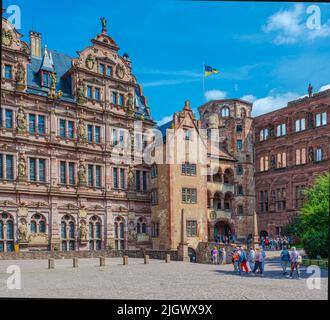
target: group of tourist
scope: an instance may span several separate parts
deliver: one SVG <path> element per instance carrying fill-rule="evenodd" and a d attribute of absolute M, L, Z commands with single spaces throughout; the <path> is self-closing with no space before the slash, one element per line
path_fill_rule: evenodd
<path fill-rule="evenodd" d="M 291 248 L 292 240 L 290 236 L 286 237 L 287 236 L 279 236 L 275 238 L 270 237 L 266 236 L 266 237 L 261 236 L 259 239 L 259 245 L 263 250 L 267 250 L 271 251 L 276 250 L 281 250 L 284 248 Z"/>
<path fill-rule="evenodd" d="M 233 263 L 234 272 L 241 275 L 243 271 L 247 274 L 250 273 L 254 275 L 258 272 L 263 277 L 266 256 L 266 252 L 262 247 L 254 249 L 250 247 L 248 251 L 246 247 L 239 247 L 235 245 L 232 245 L 233 249 L 230 254 L 232 265 Z M 287 246 L 283 246 L 280 255 L 280 261 L 283 272 L 283 275 L 287 275 L 287 270 L 290 266 L 290 273 L 288 277 L 292 278 L 295 269 L 297 273 L 298 279 L 300 279 L 300 265 L 302 261 L 302 257 L 295 247 L 292 247 L 290 251 Z M 214 264 L 227 264 L 227 254 L 225 248 L 220 248 L 214 247 L 211 252 L 212 262 Z"/>

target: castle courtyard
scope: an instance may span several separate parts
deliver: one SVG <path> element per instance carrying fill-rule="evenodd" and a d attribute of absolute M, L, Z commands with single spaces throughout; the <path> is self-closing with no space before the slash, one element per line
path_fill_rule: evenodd
<path fill-rule="evenodd" d="M 156 260 L 150 259 L 149 264 L 145 265 L 143 259 L 137 259 L 129 258 L 129 264 L 123 267 L 121 258 L 107 258 L 105 267 L 99 267 L 99 259 L 79 259 L 79 268 L 72 268 L 72 259 L 55 260 L 55 269 L 48 270 L 48 260 L 0 260 L 0 297 L 33 298 L 78 298 L 101 299 L 206 299 L 210 300 L 219 299 L 262 299 L 267 300 L 272 299 L 289 300 L 293 299 L 314 300 L 327 299 L 328 285 L 328 270 L 321 269 L 321 289 L 308 289 L 306 279 L 312 275 L 306 273 L 306 268 L 302 267 L 302 279 L 287 279 L 282 274 L 277 257 L 266 260 L 264 277 L 249 275 L 240 276 L 233 273 L 231 264 L 223 266 L 173 261 L 166 263 L 162 260 Z M 7 279 L 11 275 L 5 272 L 10 265 L 20 266 L 21 274 L 21 289 L 7 289 Z"/>

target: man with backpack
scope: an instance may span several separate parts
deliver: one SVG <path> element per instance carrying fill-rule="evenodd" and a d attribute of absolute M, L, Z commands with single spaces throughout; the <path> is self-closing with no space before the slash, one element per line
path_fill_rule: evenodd
<path fill-rule="evenodd" d="M 283 270 L 283 275 L 286 275 L 287 273 L 287 267 L 289 266 L 290 262 L 290 254 L 287 248 L 285 247 L 284 247 L 280 254 L 281 265 Z"/>
<path fill-rule="evenodd" d="M 296 268 L 298 279 L 300 279 L 300 265 L 302 261 L 302 258 L 298 251 L 297 251 L 295 247 L 292 247 L 292 250 L 290 254 L 290 276 L 289 276 L 292 280 L 293 276 L 293 273 Z"/>
<path fill-rule="evenodd" d="M 242 248 L 242 251 L 241 249 L 239 257 L 240 265 L 240 271 L 241 271 L 245 270 L 247 274 L 249 271 L 247 265 L 247 259 L 246 254 L 244 249 L 246 248 Z"/>

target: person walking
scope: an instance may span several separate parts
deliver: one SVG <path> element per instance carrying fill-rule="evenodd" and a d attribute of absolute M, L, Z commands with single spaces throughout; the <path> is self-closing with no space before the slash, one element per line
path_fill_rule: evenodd
<path fill-rule="evenodd" d="M 261 274 L 263 275 L 265 268 L 264 269 L 265 263 L 266 254 L 265 250 L 262 249 L 261 252 L 262 259 L 261 264 L 262 272 Z"/>
<path fill-rule="evenodd" d="M 232 261 L 234 268 L 234 272 L 239 272 L 239 257 L 238 250 L 236 249 L 234 249 L 232 253 Z"/>
<path fill-rule="evenodd" d="M 255 263 L 254 267 L 253 272 L 254 275 L 256 271 L 259 270 L 259 272 L 262 276 L 263 271 L 262 268 L 262 254 L 260 250 L 260 248 L 256 248 L 255 257 Z"/>
<path fill-rule="evenodd" d="M 213 264 L 217 264 L 218 260 L 218 251 L 216 247 L 214 247 L 211 253 L 212 253 L 212 262 Z"/>
<path fill-rule="evenodd" d="M 297 251 L 295 247 L 292 247 L 292 250 L 290 254 L 290 276 L 289 276 L 292 280 L 293 276 L 293 273 L 296 268 L 298 279 L 300 279 L 300 265 L 302 261 L 302 258 L 298 251 Z"/>
<path fill-rule="evenodd" d="M 224 246 L 221 250 L 222 252 L 222 262 L 220 263 L 225 264 L 226 264 L 226 251 Z"/>
<path fill-rule="evenodd" d="M 249 271 L 247 265 L 247 259 L 245 251 L 245 248 L 242 248 L 242 251 L 241 249 L 239 258 L 240 264 L 240 270 L 243 271 L 245 270 L 247 274 Z"/>
<path fill-rule="evenodd" d="M 289 266 L 290 262 L 290 254 L 287 248 L 284 247 L 280 254 L 281 266 L 283 270 L 283 275 L 286 275 L 287 273 L 287 267 Z"/>
<path fill-rule="evenodd" d="M 255 252 L 251 246 L 248 257 L 249 266 L 252 273 L 253 269 L 254 271 L 255 257 Z"/>

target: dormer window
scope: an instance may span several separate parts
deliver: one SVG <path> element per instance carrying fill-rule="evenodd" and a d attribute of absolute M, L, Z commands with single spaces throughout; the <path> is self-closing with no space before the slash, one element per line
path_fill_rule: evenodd
<path fill-rule="evenodd" d="M 45 87 L 50 87 L 50 76 L 48 72 L 43 71 L 42 74 L 42 86 Z"/>
<path fill-rule="evenodd" d="M 107 66 L 106 71 L 106 75 L 108 76 L 112 76 L 112 67 L 111 66 Z"/>

